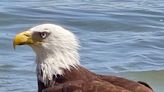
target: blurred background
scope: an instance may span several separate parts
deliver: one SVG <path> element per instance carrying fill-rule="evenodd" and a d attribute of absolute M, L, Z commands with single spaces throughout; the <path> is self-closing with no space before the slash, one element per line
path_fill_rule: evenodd
<path fill-rule="evenodd" d="M 20 32 L 28 29 L 39 24 L 46 23 L 54 23 L 60 25 L 69 30 L 75 33 L 81 42 L 81 47 L 80 51 L 81 59 L 81 64 L 92 71 L 97 73 L 121 76 L 127 78 L 134 80 L 139 80 L 144 81 L 151 85 L 156 92 L 164 92 L 164 87 L 163 89 L 164 81 L 164 0 L 1 0 L 0 3 L 0 92 L 37 92 L 37 84 L 35 70 L 35 55 L 31 48 L 27 46 L 21 46 L 17 47 L 15 51 L 12 46 L 12 40 L 15 35 Z"/>

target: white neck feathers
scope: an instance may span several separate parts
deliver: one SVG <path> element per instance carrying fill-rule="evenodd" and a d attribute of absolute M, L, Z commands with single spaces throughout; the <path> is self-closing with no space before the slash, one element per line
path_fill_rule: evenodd
<path fill-rule="evenodd" d="M 68 50 L 64 49 L 58 49 L 60 50 L 50 51 L 51 53 L 47 52 L 49 51 L 43 52 L 45 51 L 39 50 L 39 51 L 36 58 L 37 68 L 37 75 L 39 79 L 40 80 L 45 84 L 47 85 L 49 80 L 50 82 L 52 79 L 54 74 L 56 76 L 57 74 L 62 75 L 63 75 L 63 69 L 71 70 L 70 69 L 71 67 L 75 67 L 76 69 L 76 66 L 80 64 L 79 61 L 79 55 L 77 50 L 72 50 L 66 49 Z M 52 53 L 53 52 L 55 53 Z"/>

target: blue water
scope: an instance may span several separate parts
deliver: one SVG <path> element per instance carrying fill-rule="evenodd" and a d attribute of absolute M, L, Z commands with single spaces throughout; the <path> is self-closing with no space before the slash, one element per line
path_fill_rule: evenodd
<path fill-rule="evenodd" d="M 164 85 L 164 27 L 164 0 L 75 0 L 11 0 L 1 0 L 0 3 L 0 92 L 36 92 L 37 86 L 35 71 L 35 55 L 29 46 L 23 46 L 17 47 L 14 52 L 12 45 L 12 40 L 15 35 L 20 32 L 28 29 L 33 26 L 44 23 L 54 23 L 62 26 L 68 29 L 76 34 L 80 41 L 81 47 L 80 53 L 81 55 L 81 64 L 92 71 L 97 73 L 110 74 L 114 74 L 126 77 L 132 79 L 137 80 L 139 79 L 150 83 L 157 92 L 163 92 L 164 88 L 160 85 Z"/>

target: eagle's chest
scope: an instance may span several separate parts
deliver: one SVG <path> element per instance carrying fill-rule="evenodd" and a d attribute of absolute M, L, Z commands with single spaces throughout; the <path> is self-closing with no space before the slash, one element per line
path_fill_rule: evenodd
<path fill-rule="evenodd" d="M 50 79 L 46 77 L 46 79 L 43 77 L 45 76 L 42 70 L 40 69 L 38 69 L 37 72 L 37 78 L 43 83 L 45 83 L 43 84 L 47 87 L 51 87 L 51 86 L 59 84 L 64 82 L 67 80 L 63 77 L 65 76 L 59 75 L 61 74 L 53 75 L 53 73 Z"/>

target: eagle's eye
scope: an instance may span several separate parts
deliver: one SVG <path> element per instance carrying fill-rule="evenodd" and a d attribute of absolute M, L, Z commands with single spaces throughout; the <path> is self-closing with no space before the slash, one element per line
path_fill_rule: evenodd
<path fill-rule="evenodd" d="M 45 39 L 48 35 L 50 33 L 44 32 L 40 32 L 40 37 L 43 39 Z"/>

